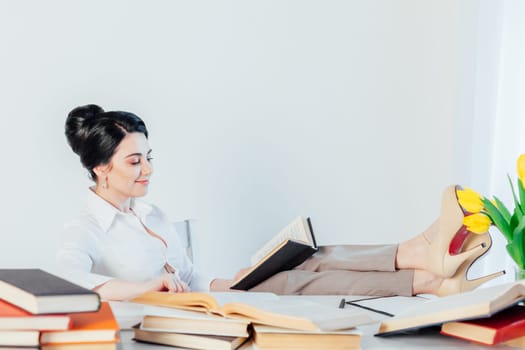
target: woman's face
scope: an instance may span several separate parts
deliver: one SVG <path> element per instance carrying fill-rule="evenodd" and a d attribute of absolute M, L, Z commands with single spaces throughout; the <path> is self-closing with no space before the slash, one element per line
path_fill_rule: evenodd
<path fill-rule="evenodd" d="M 146 195 L 148 188 L 149 178 L 153 170 L 151 162 L 151 149 L 147 139 L 143 133 L 134 132 L 126 135 L 117 148 L 115 153 L 111 159 L 109 169 L 107 173 L 107 193 L 116 200 L 121 201 L 125 200 L 131 197 L 140 197 Z M 99 181 L 104 181 L 104 178 Z"/>

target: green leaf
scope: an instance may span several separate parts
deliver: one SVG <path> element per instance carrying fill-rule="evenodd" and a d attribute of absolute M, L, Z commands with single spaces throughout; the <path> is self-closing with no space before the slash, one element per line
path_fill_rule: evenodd
<path fill-rule="evenodd" d="M 518 264 L 518 256 L 515 251 L 514 245 L 511 243 L 509 243 L 506 245 L 506 249 L 509 254 L 514 261 L 515 262 Z"/>
<path fill-rule="evenodd" d="M 514 187 L 512 181 L 510 177 L 511 176 L 507 174 L 507 175 L 512 192 L 516 208 L 518 208 L 522 216 L 524 213 L 517 198 Z"/>
<path fill-rule="evenodd" d="M 515 209 L 514 207 L 514 212 L 511 218 L 510 226 L 512 233 L 514 230 L 519 224 L 523 215 L 517 206 Z"/>
<path fill-rule="evenodd" d="M 523 187 L 522 181 L 519 177 L 517 181 L 518 185 L 518 189 L 521 205 L 520 203 L 521 212 L 524 213 L 525 213 L 525 190 Z"/>
<path fill-rule="evenodd" d="M 510 229 L 513 233 L 515 231 L 513 230 L 517 228 L 520 223 L 520 219 L 523 217 L 519 214 L 519 211 L 514 208 L 514 213 L 510 219 Z"/>
<path fill-rule="evenodd" d="M 500 230 L 507 240 L 507 241 L 511 241 L 513 238 L 513 233 L 510 226 L 508 220 L 507 222 L 500 212 L 498 208 L 487 199 L 483 197 L 482 202 L 488 214 L 494 224 Z"/>
<path fill-rule="evenodd" d="M 515 241 L 516 239 L 516 237 L 519 232 L 523 233 L 523 232 L 525 229 L 525 216 L 522 216 L 520 220 L 519 219 L 519 223 L 517 226 L 513 231 L 513 235 Z"/>
<path fill-rule="evenodd" d="M 494 196 L 494 199 L 497 205 L 497 207 L 504 218 L 509 224 L 510 226 L 511 215 L 509 211 L 502 201 L 498 198 L 499 197 Z"/>
<path fill-rule="evenodd" d="M 517 255 L 518 259 L 516 262 L 520 268 L 521 266 L 522 268 L 524 261 L 525 263 L 525 257 L 523 243 L 524 234 L 523 229 L 515 234 L 515 239 L 513 243 L 514 251 L 515 249 L 515 254 Z"/>

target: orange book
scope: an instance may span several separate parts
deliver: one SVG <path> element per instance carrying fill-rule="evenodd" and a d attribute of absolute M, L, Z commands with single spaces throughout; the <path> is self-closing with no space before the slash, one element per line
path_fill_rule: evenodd
<path fill-rule="evenodd" d="M 98 343 L 74 343 L 52 344 L 47 344 L 41 345 L 40 350 L 119 350 L 119 344 L 112 342 L 100 342 Z M 26 349 L 12 349 L 15 350 L 28 350 Z"/>
<path fill-rule="evenodd" d="M 72 329 L 64 331 L 45 331 L 41 332 L 40 343 L 45 344 L 81 343 L 118 342 L 118 338 L 117 334 L 119 327 L 108 302 L 103 302 L 99 311 L 95 312 L 69 314 L 72 320 Z"/>
<path fill-rule="evenodd" d="M 34 315 L 20 308 L 1 299 L 0 300 L 0 330 L 66 330 L 70 328 L 71 324 L 71 318 L 67 315 Z"/>
<path fill-rule="evenodd" d="M 441 333 L 447 335 L 488 345 L 493 345 L 513 339 L 525 336 L 525 306 L 515 305 L 491 316 L 491 317 L 446 323 L 442 325 Z"/>

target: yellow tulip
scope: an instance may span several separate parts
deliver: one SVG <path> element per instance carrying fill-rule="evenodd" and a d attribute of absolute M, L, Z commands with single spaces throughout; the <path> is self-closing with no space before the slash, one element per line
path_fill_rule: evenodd
<path fill-rule="evenodd" d="M 481 197 L 477 192 L 469 188 L 464 189 L 455 191 L 457 192 L 458 202 L 465 211 L 472 213 L 479 213 L 484 207 L 482 202 Z"/>
<path fill-rule="evenodd" d="M 525 154 L 521 154 L 518 159 L 517 164 L 517 170 L 518 176 L 521 180 L 522 183 L 525 187 Z"/>
<path fill-rule="evenodd" d="M 481 234 L 487 232 L 492 222 L 488 216 L 482 213 L 478 213 L 470 215 L 464 217 L 463 222 L 467 229 L 472 232 L 477 234 Z"/>

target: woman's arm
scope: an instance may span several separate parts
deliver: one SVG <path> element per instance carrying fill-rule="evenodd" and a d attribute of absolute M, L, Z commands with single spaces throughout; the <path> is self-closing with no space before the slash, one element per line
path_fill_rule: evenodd
<path fill-rule="evenodd" d="M 211 292 L 212 291 L 239 291 L 230 289 L 230 286 L 241 277 L 246 274 L 246 272 L 251 268 L 247 267 L 240 270 L 236 273 L 233 279 L 223 279 L 217 278 L 212 280 L 209 287 Z"/>
<path fill-rule="evenodd" d="M 231 279 L 222 279 L 216 278 L 211 281 L 209 287 L 210 291 L 214 291 L 218 292 L 225 291 L 234 291 L 230 289 L 231 284 L 232 286 L 233 280 Z"/>
<path fill-rule="evenodd" d="M 189 290 L 187 284 L 178 277 L 177 274 L 169 273 L 165 273 L 157 278 L 144 282 L 134 282 L 118 279 L 112 279 L 92 289 L 99 294 L 102 299 L 109 300 L 128 300 L 150 291 L 185 292 Z"/>

